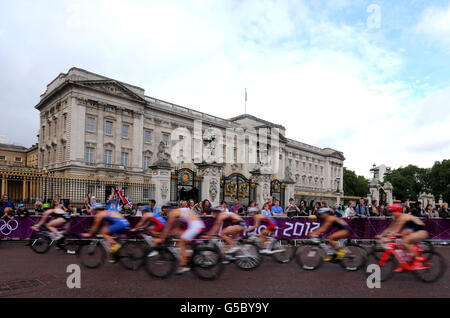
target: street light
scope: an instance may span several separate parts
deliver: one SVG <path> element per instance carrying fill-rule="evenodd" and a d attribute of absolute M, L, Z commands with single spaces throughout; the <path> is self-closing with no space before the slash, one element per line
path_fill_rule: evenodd
<path fill-rule="evenodd" d="M 339 196 L 340 192 L 339 187 L 340 177 L 336 177 L 335 181 L 336 180 L 337 187 L 336 191 L 337 197 L 337 205 L 341 204 L 340 203 L 340 198 Z"/>

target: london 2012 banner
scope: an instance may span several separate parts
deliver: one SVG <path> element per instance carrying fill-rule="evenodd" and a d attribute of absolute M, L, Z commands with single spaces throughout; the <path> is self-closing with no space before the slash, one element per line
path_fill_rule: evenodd
<path fill-rule="evenodd" d="M 321 221 L 317 219 L 303 218 L 281 218 L 276 218 L 277 225 L 274 237 L 294 240 L 299 239 L 307 239 L 309 233 L 321 226 Z M 393 219 L 371 218 L 355 218 L 351 219 L 344 219 L 349 225 L 351 229 L 351 239 L 372 239 L 383 231 L 390 223 Z M 26 239 L 31 237 L 33 231 L 30 227 L 39 221 L 39 217 L 33 217 L 24 218 L 16 217 L 13 219 L 0 219 L 0 239 L 12 238 L 19 239 Z M 429 219 L 424 221 L 429 235 L 428 239 L 439 240 L 450 240 L 450 219 Z M 88 217 L 80 216 L 78 217 L 73 217 L 70 224 L 70 231 L 78 233 L 86 232 L 92 224 L 94 217 Z M 202 217 L 207 230 L 211 228 L 214 222 L 214 218 L 210 217 Z M 141 217 L 128 217 L 131 226 L 135 226 Z M 253 225 L 254 220 L 250 217 L 244 217 L 247 226 Z M 266 226 L 262 225 L 253 232 L 247 234 L 260 233 Z M 333 233 L 333 228 L 329 232 L 324 234 Z"/>

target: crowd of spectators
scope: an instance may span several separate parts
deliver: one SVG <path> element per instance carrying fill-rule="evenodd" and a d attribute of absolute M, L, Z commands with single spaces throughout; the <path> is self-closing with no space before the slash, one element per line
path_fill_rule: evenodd
<path fill-rule="evenodd" d="M 232 204 L 228 204 L 224 201 L 221 202 L 220 206 L 223 211 L 228 211 L 236 213 L 242 216 L 250 216 L 260 213 L 267 216 L 282 217 L 310 217 L 315 215 L 320 208 L 326 207 L 331 209 L 332 213 L 339 217 L 351 218 L 358 217 L 358 218 L 391 216 L 386 206 L 382 205 L 380 206 L 376 200 L 369 204 L 364 198 L 360 198 L 355 207 L 353 201 L 348 201 L 341 205 L 330 205 L 325 201 L 308 203 L 302 199 L 297 205 L 292 197 L 286 207 L 282 207 L 279 200 L 269 196 L 261 206 L 253 200 L 249 202 L 248 206 L 244 206 L 237 197 L 234 199 Z M 27 209 L 23 203 L 16 203 L 10 200 L 7 195 L 3 195 L 0 204 L 0 218 L 8 218 L 34 216 L 42 216 L 44 212 L 43 202 L 38 201 L 34 203 L 34 209 Z M 404 208 L 404 212 L 422 218 L 445 218 L 449 217 L 448 203 L 443 203 L 439 209 L 429 204 L 423 209 L 421 202 L 416 202 L 413 206 L 409 206 L 403 201 Z M 144 205 L 149 206 L 152 212 L 161 212 L 154 199 L 144 203 L 139 203 L 135 205 L 126 204 L 119 208 L 113 195 L 111 195 L 106 203 L 108 210 L 115 210 L 126 216 L 143 216 L 139 208 Z M 91 210 L 92 205 L 97 202 L 95 196 L 88 194 L 85 199 L 84 203 L 81 207 L 73 205 L 67 200 L 63 200 L 57 195 L 51 202 L 51 207 L 53 207 L 58 203 L 64 210 L 73 215 L 92 215 Z M 191 208 L 198 216 L 207 216 L 211 215 L 212 203 L 207 199 L 196 203 L 193 199 L 186 201 L 183 200 L 179 201 L 179 207 Z"/>

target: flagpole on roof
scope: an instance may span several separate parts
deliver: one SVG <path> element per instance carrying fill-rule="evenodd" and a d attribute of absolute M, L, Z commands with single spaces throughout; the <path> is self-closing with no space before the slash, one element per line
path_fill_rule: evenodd
<path fill-rule="evenodd" d="M 245 103 L 244 110 L 244 114 L 246 114 L 246 110 L 247 96 L 247 90 L 245 87 Z"/>

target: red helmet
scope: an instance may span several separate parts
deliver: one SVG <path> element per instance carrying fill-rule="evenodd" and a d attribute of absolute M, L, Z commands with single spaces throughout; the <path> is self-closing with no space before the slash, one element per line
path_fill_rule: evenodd
<path fill-rule="evenodd" d="M 401 204 L 393 204 L 388 207 L 388 211 L 391 212 L 403 212 L 404 208 L 405 207 Z"/>

